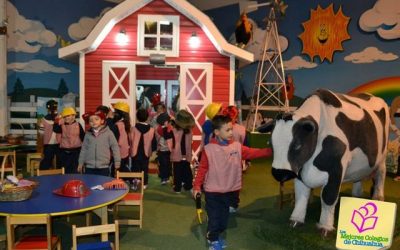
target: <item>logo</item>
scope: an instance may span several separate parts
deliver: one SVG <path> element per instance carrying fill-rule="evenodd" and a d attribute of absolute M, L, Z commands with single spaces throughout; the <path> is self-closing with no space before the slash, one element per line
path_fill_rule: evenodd
<path fill-rule="evenodd" d="M 378 210 L 378 208 L 373 202 L 369 202 L 357 209 L 353 210 L 352 218 L 351 219 L 351 223 L 355 226 L 359 233 L 361 233 L 365 231 L 374 229 L 378 220 L 378 216 L 375 216 Z"/>

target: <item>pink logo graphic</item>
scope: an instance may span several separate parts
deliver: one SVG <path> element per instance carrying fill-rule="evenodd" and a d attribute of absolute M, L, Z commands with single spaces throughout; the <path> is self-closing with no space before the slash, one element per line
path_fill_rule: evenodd
<path fill-rule="evenodd" d="M 378 217 L 373 215 L 377 214 L 376 213 L 378 208 L 377 207 L 373 202 L 368 202 L 357 210 L 354 210 L 352 216 L 351 223 L 355 226 L 359 233 L 363 232 L 364 231 L 374 229 L 378 219 Z"/>

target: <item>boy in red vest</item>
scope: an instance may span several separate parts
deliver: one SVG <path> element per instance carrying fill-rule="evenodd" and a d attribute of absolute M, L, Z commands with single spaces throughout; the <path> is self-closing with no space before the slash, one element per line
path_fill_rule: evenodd
<path fill-rule="evenodd" d="M 200 162 L 198 171 L 194 181 L 193 194 L 195 198 L 201 191 L 203 185 L 205 195 L 206 207 L 208 218 L 207 238 L 210 245 L 209 249 L 214 250 L 219 250 L 226 247 L 224 240 L 220 239 L 220 234 L 226 230 L 229 217 L 229 208 L 230 202 L 237 194 L 242 187 L 242 159 L 252 159 L 262 157 L 268 157 L 272 155 L 272 148 L 259 149 L 255 149 L 244 146 L 238 142 L 233 141 L 232 123 L 230 117 L 218 115 L 212 119 L 212 125 L 215 136 L 204 148 Z"/>
<path fill-rule="evenodd" d="M 156 146 L 156 141 L 154 135 L 154 128 L 147 123 L 146 122 L 148 118 L 148 111 L 144 109 L 138 109 L 136 114 L 137 120 L 136 124 L 131 130 L 130 136 L 132 144 L 130 150 L 130 154 L 132 158 L 132 164 L 133 172 L 144 172 L 144 189 L 146 189 L 148 184 L 149 159 Z"/>

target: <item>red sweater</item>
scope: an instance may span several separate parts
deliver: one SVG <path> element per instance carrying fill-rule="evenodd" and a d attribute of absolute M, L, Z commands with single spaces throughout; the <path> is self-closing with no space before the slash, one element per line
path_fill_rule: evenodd
<path fill-rule="evenodd" d="M 194 181 L 194 191 L 200 191 L 202 184 L 205 191 L 210 192 L 225 193 L 240 190 L 242 185 L 242 165 L 241 160 L 248 160 L 263 157 L 267 157 L 272 156 L 272 148 L 259 149 L 251 148 L 244 146 L 237 142 L 231 141 L 226 145 L 218 143 L 216 139 L 212 139 L 210 143 L 206 145 L 202 154 L 197 174 Z"/>

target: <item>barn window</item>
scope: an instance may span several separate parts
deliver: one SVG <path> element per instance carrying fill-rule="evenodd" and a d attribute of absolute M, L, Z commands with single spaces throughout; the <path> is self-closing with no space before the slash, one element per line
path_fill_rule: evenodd
<path fill-rule="evenodd" d="M 138 15 L 138 56 L 148 56 L 155 53 L 162 54 L 166 56 L 175 57 L 179 57 L 179 16 L 150 15 Z"/>

